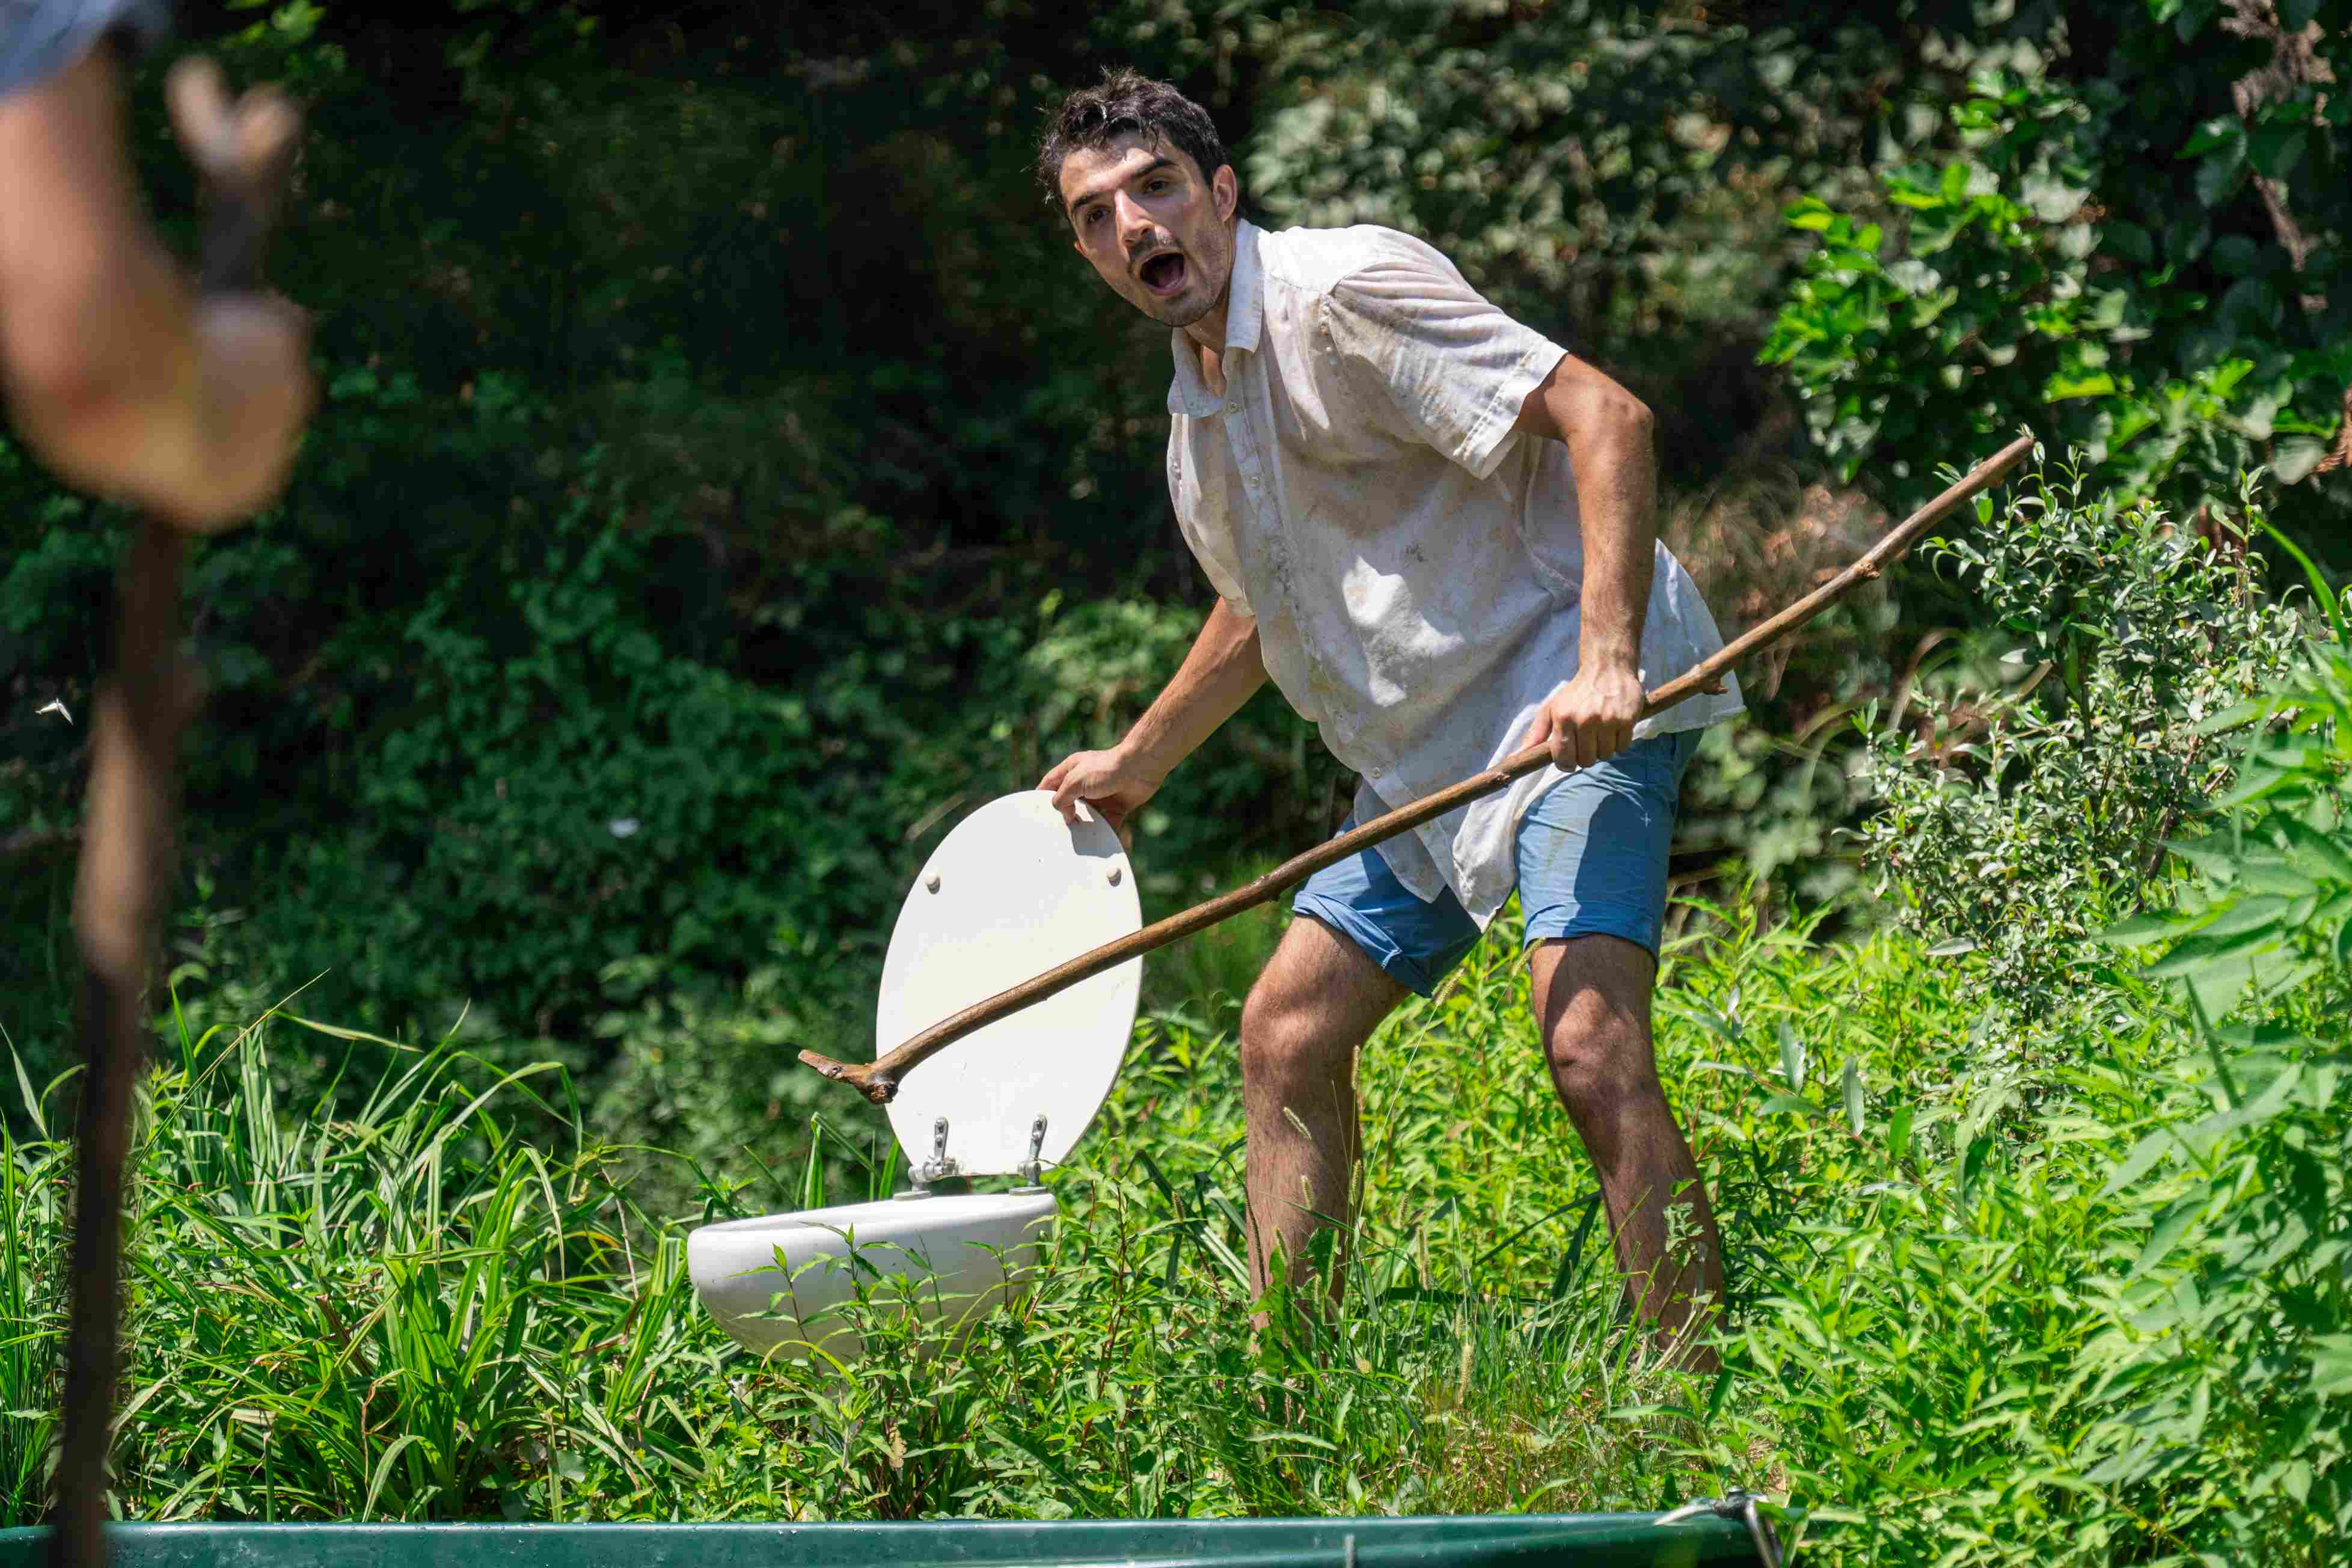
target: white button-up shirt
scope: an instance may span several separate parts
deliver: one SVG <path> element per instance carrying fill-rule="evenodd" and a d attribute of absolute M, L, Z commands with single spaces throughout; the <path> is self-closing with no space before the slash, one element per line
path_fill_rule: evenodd
<path fill-rule="evenodd" d="M 1566 446 L 1513 433 L 1522 404 L 1565 352 L 1483 299 L 1437 250 L 1381 226 L 1267 232 L 1241 222 L 1230 290 L 1222 397 L 1208 389 L 1192 341 L 1173 332 L 1169 479 L 1179 526 L 1217 592 L 1238 612 L 1255 618 L 1267 673 L 1342 764 L 1360 774 L 1359 816 L 1398 806 L 1495 764 L 1517 749 L 1541 702 L 1578 668 L 1583 569 L 1578 501 Z M 1398 880 L 1426 901 L 1448 887 L 1483 927 L 1515 885 L 1513 832 L 1523 811 L 1563 773 L 1549 767 L 1381 847 Z M 1640 650 L 1645 687 L 1677 676 L 1722 646 L 1719 632 L 1685 569 L 1660 544 Z M 1698 695 L 1638 726 L 1636 738 L 1703 726 L 1742 710 L 1735 683 L 1719 695 Z"/>

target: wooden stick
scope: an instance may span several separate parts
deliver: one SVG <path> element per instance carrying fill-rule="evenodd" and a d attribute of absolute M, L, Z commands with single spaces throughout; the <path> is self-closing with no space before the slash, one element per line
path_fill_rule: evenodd
<path fill-rule="evenodd" d="M 1549 747 L 1538 744 L 1516 753 L 1501 763 L 1336 837 L 1237 889 L 1065 963 L 1041 975 L 964 1009 L 922 1031 L 870 1064 L 845 1064 L 806 1050 L 799 1060 L 828 1078 L 853 1085 L 876 1105 L 889 1103 L 906 1074 L 957 1040 L 993 1022 L 1107 970 L 1257 906 L 1322 868 L 1496 791 L 1550 763 Z M 2029 434 L 2019 437 L 1927 503 L 1838 576 L 1741 637 L 1684 675 L 1644 697 L 1643 718 L 1664 712 L 1701 691 L 1720 690 L 1722 676 L 1739 661 L 1799 628 L 1858 584 L 1875 577 L 1952 510 L 2000 480 L 2031 452 L 2034 438 Z"/>
<path fill-rule="evenodd" d="M 49 1559 L 55 1568 L 103 1568 L 112 1408 L 119 1371 L 121 1255 L 125 1163 L 129 1153 L 132 1088 L 146 1050 L 145 1001 L 158 922 L 175 879 L 180 737 L 197 707 L 198 682 L 180 656 L 180 594 L 187 537 L 167 519 L 150 515 L 138 523 L 118 586 L 115 671 L 93 702 L 90 762 L 74 921 L 84 969 L 81 1023 L 86 1065 L 78 1114 L 79 1146 L 62 1416 Z M 205 292 L 259 289 L 262 249 L 294 153 L 290 123 L 282 148 L 263 148 L 241 167 L 211 169 L 201 286 Z M 183 65 L 180 72 L 209 70 L 203 62 Z M 217 92 L 216 73 L 197 85 Z"/>

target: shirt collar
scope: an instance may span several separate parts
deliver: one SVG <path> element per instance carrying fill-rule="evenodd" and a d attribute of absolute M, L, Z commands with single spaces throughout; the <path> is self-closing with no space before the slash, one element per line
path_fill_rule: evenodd
<path fill-rule="evenodd" d="M 1258 351 L 1263 313 L 1262 277 L 1259 252 L 1260 231 L 1244 219 L 1237 221 L 1234 259 L 1228 295 L 1225 353 Z M 1209 389 L 1201 373 L 1198 348 L 1181 328 L 1171 333 L 1174 374 L 1167 401 L 1168 412 L 1200 418 L 1221 411 L 1222 399 Z"/>

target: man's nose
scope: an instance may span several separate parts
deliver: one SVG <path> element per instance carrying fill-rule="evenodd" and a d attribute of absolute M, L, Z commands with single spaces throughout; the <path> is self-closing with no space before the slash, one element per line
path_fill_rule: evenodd
<path fill-rule="evenodd" d="M 1114 218 L 1121 242 L 1132 254 L 1139 241 L 1148 242 L 1157 234 L 1157 225 L 1146 211 L 1123 191 L 1116 194 L 1114 200 Z"/>

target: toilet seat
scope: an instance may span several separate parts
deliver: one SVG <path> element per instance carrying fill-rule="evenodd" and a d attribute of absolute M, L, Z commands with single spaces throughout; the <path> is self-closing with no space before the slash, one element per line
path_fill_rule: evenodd
<path fill-rule="evenodd" d="M 708 1225 L 688 1236 L 688 1271 L 703 1305 L 736 1342 L 759 1353 L 856 1359 L 864 1343 L 836 1310 L 864 1283 L 869 1295 L 961 1327 L 1025 1289 L 1058 1207 L 1038 1179 L 1074 1148 L 1107 1097 L 1133 1031 L 1141 960 L 1108 971 L 971 1035 L 908 1072 L 887 1112 L 918 1191 L 891 1199 Z M 935 849 L 903 901 L 886 958 L 877 1013 L 877 1056 L 943 1018 L 1141 926 L 1132 868 L 1115 832 L 1082 805 L 1080 822 L 1066 823 L 1045 792 L 1024 791 L 990 802 L 967 816 Z M 921 1189 L 946 1176 L 995 1176 L 1020 1173 L 1028 1185 L 1010 1193 L 929 1194 Z"/>

